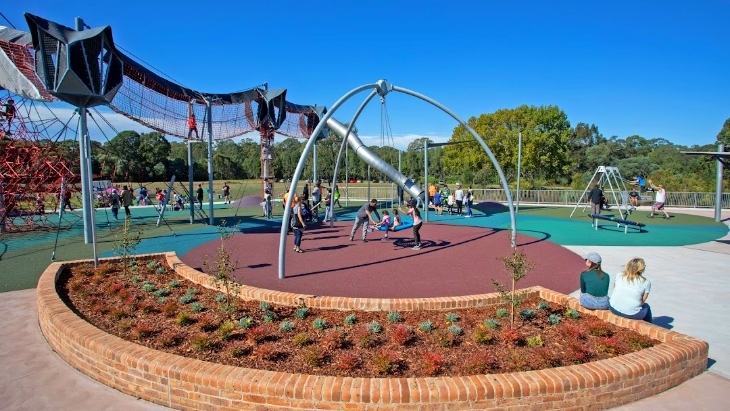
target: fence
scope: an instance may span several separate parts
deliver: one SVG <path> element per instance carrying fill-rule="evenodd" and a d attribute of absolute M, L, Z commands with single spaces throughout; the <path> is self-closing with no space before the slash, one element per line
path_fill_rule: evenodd
<path fill-rule="evenodd" d="M 575 205 L 583 194 L 584 190 L 520 190 L 519 203 L 561 205 Z M 675 207 L 696 208 L 715 208 L 715 193 L 709 192 L 667 192 L 666 205 Z M 381 200 L 390 200 L 397 197 L 397 189 L 389 187 L 371 187 L 369 197 L 367 187 L 345 187 L 341 185 L 340 188 L 343 199 L 347 198 L 352 201 L 365 201 L 370 198 L 375 198 Z M 488 201 L 506 202 L 506 197 L 503 189 L 474 189 L 475 202 Z M 722 208 L 730 208 L 730 193 L 722 193 Z M 653 200 L 654 192 L 641 193 L 642 201 Z M 614 202 L 613 193 L 609 190 L 605 190 L 606 197 L 610 204 Z M 616 190 L 614 197 L 620 201 L 624 194 Z M 513 200 L 517 202 L 516 191 L 512 191 Z"/>

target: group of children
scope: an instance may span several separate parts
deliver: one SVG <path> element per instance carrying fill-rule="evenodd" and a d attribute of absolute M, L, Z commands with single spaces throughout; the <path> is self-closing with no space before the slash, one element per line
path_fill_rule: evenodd
<path fill-rule="evenodd" d="M 443 209 L 445 204 L 449 215 L 456 214 L 462 216 L 462 209 L 465 208 L 465 217 L 470 218 L 472 214 L 471 206 L 473 201 L 473 191 L 470 185 L 465 192 L 462 188 L 461 184 L 457 184 L 457 188 L 453 193 L 445 183 L 440 190 L 436 190 L 434 185 L 429 186 L 429 197 L 437 215 L 443 215 Z"/>

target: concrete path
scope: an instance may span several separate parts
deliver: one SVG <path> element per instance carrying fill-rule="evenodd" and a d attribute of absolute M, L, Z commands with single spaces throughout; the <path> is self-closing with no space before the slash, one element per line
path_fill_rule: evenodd
<path fill-rule="evenodd" d="M 647 264 L 646 276 L 652 280 L 652 292 L 648 300 L 657 321 L 666 327 L 710 342 L 710 367 L 709 371 L 675 388 L 653 397 L 612 409 L 616 411 L 643 411 L 678 410 L 711 411 L 728 409 L 726 396 L 730 389 L 730 328 L 727 323 L 730 313 L 730 235 L 720 240 L 704 244 L 680 247 L 586 247 L 572 246 L 567 248 L 577 253 L 596 251 L 602 255 L 605 270 L 613 275 L 620 273 L 622 264 L 635 255 L 644 258 Z M 167 409 L 122 393 L 101 384 L 72 368 L 50 349 L 39 329 L 35 293 L 33 289 L 3 293 L 0 299 L 0 392 L 0 410 L 47 410 L 70 411 L 81 410 L 96 411 L 111 410 L 142 411 Z M 685 212 L 712 216 L 712 210 L 681 210 Z M 730 215 L 728 211 L 723 217 L 727 223 Z"/>

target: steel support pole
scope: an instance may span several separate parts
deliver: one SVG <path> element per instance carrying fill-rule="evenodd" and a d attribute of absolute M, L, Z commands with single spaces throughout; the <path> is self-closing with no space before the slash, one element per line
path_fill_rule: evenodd
<path fill-rule="evenodd" d="M 370 165 L 368 165 L 367 172 L 368 185 L 367 188 L 367 196 L 366 201 L 370 201 L 371 197 L 371 169 Z"/>
<path fill-rule="evenodd" d="M 78 107 L 79 119 L 79 127 L 78 132 L 79 140 L 80 172 L 82 199 L 82 216 L 84 227 L 84 243 L 88 244 L 92 242 L 91 229 L 91 216 L 90 212 L 91 208 L 88 199 L 88 185 L 89 176 L 87 170 L 87 122 L 87 108 L 83 107 Z"/>
<path fill-rule="evenodd" d="M 313 186 L 316 186 L 318 180 L 317 167 L 317 154 L 316 137 L 314 136 L 310 138 L 315 138 L 315 142 L 312 149 L 313 151 Z M 321 192 L 320 195 L 322 194 Z"/>
<path fill-rule="evenodd" d="M 715 208 L 715 222 L 722 222 L 722 201 L 723 181 L 723 177 L 724 165 L 719 156 L 718 155 L 717 162 L 717 172 Z M 724 152 L 724 144 L 718 144 L 718 152 Z"/>
<path fill-rule="evenodd" d="M 519 190 L 520 192 L 520 186 L 521 166 L 521 162 L 522 140 L 522 134 L 523 133 L 519 132 L 518 139 L 518 157 L 517 172 L 516 195 L 516 212 L 519 212 L 520 195 Z"/>
<path fill-rule="evenodd" d="M 428 174 L 428 140 L 424 140 L 424 186 L 426 190 L 426 198 L 424 202 L 425 203 L 423 221 L 428 222 L 429 221 L 428 214 Z"/>
<path fill-rule="evenodd" d="M 209 224 L 214 226 L 214 209 L 213 198 L 214 194 L 213 187 L 213 147 L 212 124 L 212 106 L 210 100 L 206 100 L 207 110 L 207 121 L 208 139 L 207 143 L 208 149 L 208 187 L 209 197 L 208 201 L 209 211 Z"/>
<path fill-rule="evenodd" d="M 188 199 L 190 207 L 190 224 L 194 223 L 195 216 L 194 211 L 196 199 L 194 193 L 194 169 L 192 147 L 193 143 L 193 139 L 187 139 L 187 149 L 188 171 L 188 177 L 189 189 L 188 193 L 189 197 Z"/>

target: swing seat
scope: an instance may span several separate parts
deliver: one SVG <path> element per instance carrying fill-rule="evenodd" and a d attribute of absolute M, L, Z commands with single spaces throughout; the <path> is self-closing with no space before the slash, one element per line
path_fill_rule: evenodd
<path fill-rule="evenodd" d="M 402 220 L 402 223 L 394 228 L 395 232 L 403 230 L 410 228 L 412 228 L 413 224 L 414 223 L 410 220 Z M 384 226 L 382 226 L 378 228 L 381 231 L 388 231 L 388 229 Z"/>

